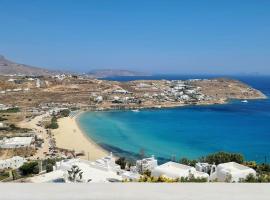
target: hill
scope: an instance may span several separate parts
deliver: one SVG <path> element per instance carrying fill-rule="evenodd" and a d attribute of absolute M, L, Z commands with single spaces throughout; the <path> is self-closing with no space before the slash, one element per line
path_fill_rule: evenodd
<path fill-rule="evenodd" d="M 13 74 L 20 75 L 51 75 L 52 73 L 51 71 L 41 68 L 31 66 L 14 62 L 7 59 L 2 55 L 0 55 L 0 75 L 15 75 Z"/>
<path fill-rule="evenodd" d="M 146 74 L 139 72 L 127 70 L 108 69 L 102 69 L 100 70 L 93 70 L 87 73 L 88 75 L 98 78 L 112 77 L 119 76 L 145 76 L 149 74 Z"/>

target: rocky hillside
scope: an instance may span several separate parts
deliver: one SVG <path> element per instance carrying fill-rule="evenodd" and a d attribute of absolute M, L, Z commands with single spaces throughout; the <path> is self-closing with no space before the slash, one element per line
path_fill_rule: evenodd
<path fill-rule="evenodd" d="M 19 64 L 15 62 L 9 60 L 4 57 L 5 56 L 0 55 L 0 75 L 15 75 L 13 74 L 22 75 L 48 75 L 52 74 L 52 72 L 48 70 L 40 68 L 27 65 L 23 64 Z"/>

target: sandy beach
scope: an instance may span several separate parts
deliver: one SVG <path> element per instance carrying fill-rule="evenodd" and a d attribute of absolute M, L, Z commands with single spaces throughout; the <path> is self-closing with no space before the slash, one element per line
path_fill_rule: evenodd
<path fill-rule="evenodd" d="M 87 137 L 79 127 L 76 121 L 76 117 L 65 117 L 63 118 L 58 119 L 58 122 L 59 128 L 52 131 L 53 134 L 56 141 L 56 146 L 60 148 L 70 149 L 71 150 L 75 150 L 76 152 L 80 152 L 84 151 L 85 155 L 80 157 L 87 159 L 89 155 L 89 160 L 95 160 L 102 157 L 109 154 L 108 153 L 89 138 Z"/>

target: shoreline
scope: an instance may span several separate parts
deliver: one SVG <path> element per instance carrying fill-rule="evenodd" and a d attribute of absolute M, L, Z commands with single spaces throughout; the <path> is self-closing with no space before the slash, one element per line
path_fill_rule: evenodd
<path fill-rule="evenodd" d="M 108 155 L 108 152 L 96 143 L 82 130 L 77 121 L 77 118 L 83 111 L 73 117 L 66 117 L 58 119 L 58 125 L 59 125 L 58 129 L 52 130 L 53 136 L 56 142 L 56 146 L 59 148 L 70 149 L 68 150 L 73 150 L 76 152 L 84 152 L 84 155 L 79 157 L 88 160 L 95 160 L 105 156 Z"/>

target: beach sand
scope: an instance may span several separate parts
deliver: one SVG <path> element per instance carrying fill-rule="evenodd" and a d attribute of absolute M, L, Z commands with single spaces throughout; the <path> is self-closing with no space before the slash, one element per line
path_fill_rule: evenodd
<path fill-rule="evenodd" d="M 56 141 L 56 146 L 60 148 L 63 148 L 71 150 L 75 150 L 75 152 L 80 152 L 84 151 L 85 155 L 80 157 L 84 159 L 95 160 L 104 156 L 108 155 L 108 153 L 89 138 L 87 137 L 79 127 L 76 121 L 76 117 L 70 118 L 72 117 L 66 117 L 58 119 L 58 122 L 59 128 L 52 131 L 53 134 Z"/>

